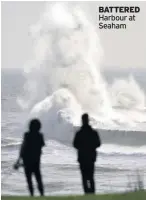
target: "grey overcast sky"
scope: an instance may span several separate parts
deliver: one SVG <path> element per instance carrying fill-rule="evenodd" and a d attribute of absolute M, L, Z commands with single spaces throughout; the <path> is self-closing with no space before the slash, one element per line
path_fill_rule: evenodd
<path fill-rule="evenodd" d="M 124 30 L 99 30 L 100 37 L 102 46 L 104 51 L 104 56 L 102 61 L 102 65 L 106 67 L 145 67 L 146 69 L 146 2 L 114 2 L 77 2 L 85 11 L 90 19 L 94 22 L 98 30 L 98 5 L 115 6 L 127 6 L 125 5 L 134 6 L 140 6 L 141 11 L 136 16 L 136 21 L 127 24 L 128 29 Z M 46 2 L 1 2 L 1 17 L 2 15 L 1 24 L 1 36 L 2 46 L 1 48 L 2 52 L 1 56 L 2 60 L 2 68 L 15 68 L 22 67 L 26 62 L 32 58 L 32 40 L 29 33 L 30 26 L 34 24 L 38 21 L 41 14 L 44 10 Z"/>

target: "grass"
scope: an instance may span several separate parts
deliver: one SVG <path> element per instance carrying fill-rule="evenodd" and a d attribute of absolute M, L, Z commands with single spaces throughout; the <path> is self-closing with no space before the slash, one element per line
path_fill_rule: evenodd
<path fill-rule="evenodd" d="M 53 196 L 41 198 L 38 197 L 33 197 L 33 198 L 33 200 L 38 200 L 38 198 L 40 199 L 49 200 L 146 200 L 146 191 L 138 191 L 140 192 L 135 192 L 120 194 L 110 194 L 96 195 L 74 196 L 64 196 L 58 197 L 60 196 L 55 197 L 55 195 L 53 198 Z M 12 196 L 2 196 L 1 199 L 4 200 L 24 200 L 28 199 L 26 200 L 32 199 L 32 198 L 28 197 L 21 196 L 23 197 L 17 196 L 18 197 Z"/>

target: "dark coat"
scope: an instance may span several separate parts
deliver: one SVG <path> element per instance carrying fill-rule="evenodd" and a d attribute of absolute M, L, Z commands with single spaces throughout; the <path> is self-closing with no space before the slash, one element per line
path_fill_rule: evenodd
<path fill-rule="evenodd" d="M 76 134 L 73 142 L 73 146 L 78 150 L 78 162 L 81 163 L 89 163 L 94 162 L 96 161 L 96 157 L 97 153 L 96 152 L 96 148 L 100 147 L 101 143 L 99 135 L 97 131 L 93 129 L 92 128 L 91 126 L 87 125 L 86 126 L 82 126 L 80 129 Z"/>
<path fill-rule="evenodd" d="M 41 133 L 34 133 L 28 132 L 24 134 L 24 137 L 21 149 L 20 156 L 23 159 L 24 165 L 28 165 L 28 164 L 30 165 L 35 163 L 36 162 L 40 162 L 40 158 L 42 150 L 42 148 L 45 144 L 43 136 Z"/>

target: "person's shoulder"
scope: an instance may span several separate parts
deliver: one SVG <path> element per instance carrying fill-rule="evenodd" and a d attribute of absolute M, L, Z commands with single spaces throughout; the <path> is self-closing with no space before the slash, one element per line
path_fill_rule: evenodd
<path fill-rule="evenodd" d="M 79 128 L 75 133 L 75 137 L 79 137 L 81 131 L 80 130 Z"/>
<path fill-rule="evenodd" d="M 93 128 L 93 130 L 96 134 L 98 132 L 97 129 Z"/>
<path fill-rule="evenodd" d="M 39 133 L 39 139 L 41 142 L 41 146 L 45 146 L 44 134 L 43 133 Z"/>
<path fill-rule="evenodd" d="M 29 136 L 29 132 L 25 132 L 24 134 L 24 138 L 28 137 Z"/>
<path fill-rule="evenodd" d="M 92 130 L 94 134 L 98 134 L 98 131 L 94 128 L 92 128 Z"/>
<path fill-rule="evenodd" d="M 82 131 L 82 127 L 80 127 L 76 132 L 76 134 L 80 134 Z"/>
<path fill-rule="evenodd" d="M 44 138 L 43 137 L 44 134 L 40 132 L 38 133 L 40 134 L 38 134 L 40 138 Z"/>

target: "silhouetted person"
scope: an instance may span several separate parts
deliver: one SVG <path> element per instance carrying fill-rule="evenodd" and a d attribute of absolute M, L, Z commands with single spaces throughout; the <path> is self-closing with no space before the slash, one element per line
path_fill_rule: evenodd
<path fill-rule="evenodd" d="M 97 131 L 93 129 L 92 128 L 89 124 L 89 120 L 88 113 L 87 115 L 86 113 L 82 115 L 82 126 L 80 129 L 76 134 L 73 142 L 73 146 L 78 150 L 78 161 L 80 165 L 80 167 L 82 178 L 82 182 L 85 194 L 86 193 L 95 193 L 94 173 L 94 164 L 96 160 L 96 148 L 100 147 L 101 144 L 100 139 L 100 138 Z"/>
<path fill-rule="evenodd" d="M 30 121 L 29 127 L 29 131 L 24 134 L 24 136 L 20 151 L 20 154 L 18 159 L 14 167 L 16 170 L 20 165 L 22 159 L 23 162 L 24 170 L 26 178 L 28 184 L 28 188 L 31 196 L 35 195 L 34 194 L 34 192 L 32 180 L 32 176 L 34 173 L 37 183 L 39 192 L 42 197 L 44 195 L 44 191 L 40 169 L 40 165 L 41 153 L 42 148 L 45 144 L 44 142 L 43 135 L 40 133 L 41 125 L 40 121 L 38 119 L 34 119 Z"/>

